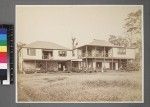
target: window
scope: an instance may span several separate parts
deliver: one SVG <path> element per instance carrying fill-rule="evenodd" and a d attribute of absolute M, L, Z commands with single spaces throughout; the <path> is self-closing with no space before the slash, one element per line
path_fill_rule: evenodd
<path fill-rule="evenodd" d="M 75 50 L 72 50 L 72 55 L 74 58 L 75 54 Z"/>
<path fill-rule="evenodd" d="M 67 52 L 65 51 L 58 51 L 59 56 L 63 57 L 67 56 Z"/>
<path fill-rule="evenodd" d="M 34 56 L 36 55 L 36 50 L 34 49 L 28 48 L 27 51 L 27 55 Z"/>
<path fill-rule="evenodd" d="M 124 48 L 118 48 L 118 54 L 122 55 L 126 54 L 126 49 Z"/>

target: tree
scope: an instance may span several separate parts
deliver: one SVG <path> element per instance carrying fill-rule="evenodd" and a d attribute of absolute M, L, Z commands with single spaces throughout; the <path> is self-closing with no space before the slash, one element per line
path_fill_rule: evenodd
<path fill-rule="evenodd" d="M 20 70 L 19 66 L 20 58 L 21 51 L 23 47 L 23 46 L 27 45 L 21 42 L 20 42 L 18 43 L 17 44 L 17 70 L 19 71 Z"/>
<path fill-rule="evenodd" d="M 134 12 L 129 13 L 126 19 L 125 18 L 125 22 L 126 22 L 124 27 L 126 31 L 127 36 L 128 35 L 127 37 L 131 47 L 135 47 L 137 51 L 136 54 L 135 58 L 135 62 L 136 62 L 140 65 L 140 69 L 141 67 L 142 62 L 141 64 L 142 59 L 141 61 L 142 57 L 142 35 L 141 36 L 142 30 L 141 31 L 142 27 L 142 22 L 141 24 L 142 20 L 142 12 L 140 9 Z"/>
<path fill-rule="evenodd" d="M 74 50 L 78 44 L 77 39 L 78 38 L 72 37 L 72 55 L 74 56 L 75 55 Z"/>
<path fill-rule="evenodd" d="M 110 35 L 109 40 L 109 42 L 115 45 L 126 47 L 130 46 L 129 45 L 128 40 L 124 37 L 112 35 Z"/>
<path fill-rule="evenodd" d="M 137 42 L 137 39 L 141 38 L 137 36 L 141 36 L 137 34 L 141 34 L 141 15 L 142 13 L 140 9 L 138 10 L 134 12 L 132 12 L 128 14 L 126 20 L 125 18 L 125 23 L 124 27 L 126 32 L 128 36 L 128 41 L 130 42 L 130 46 L 132 46 L 133 43 Z"/>

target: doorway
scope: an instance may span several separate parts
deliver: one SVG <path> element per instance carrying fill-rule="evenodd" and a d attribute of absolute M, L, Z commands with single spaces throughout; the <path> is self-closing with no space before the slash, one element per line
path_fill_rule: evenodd
<path fill-rule="evenodd" d="M 58 62 L 58 70 L 61 71 L 66 71 L 67 69 L 66 62 Z"/>

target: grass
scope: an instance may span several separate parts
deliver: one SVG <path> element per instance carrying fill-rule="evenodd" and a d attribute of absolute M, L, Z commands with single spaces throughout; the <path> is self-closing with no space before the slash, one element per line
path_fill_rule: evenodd
<path fill-rule="evenodd" d="M 142 84 L 141 73 L 139 72 L 134 72 L 130 73 L 124 72 L 107 72 L 103 73 L 65 73 L 41 74 L 18 74 L 18 79 L 17 83 L 18 87 L 18 101 L 24 102 L 39 102 L 37 101 L 44 102 L 98 102 L 109 101 L 113 102 L 113 101 L 117 102 L 126 101 L 141 101 L 142 99 Z"/>

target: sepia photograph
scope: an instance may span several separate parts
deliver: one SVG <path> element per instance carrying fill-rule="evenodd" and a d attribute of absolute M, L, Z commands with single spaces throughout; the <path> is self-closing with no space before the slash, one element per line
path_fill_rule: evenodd
<path fill-rule="evenodd" d="M 19 103 L 144 103 L 144 47 L 143 16 L 143 5 L 16 5 L 16 82 L 16 102 Z"/>

